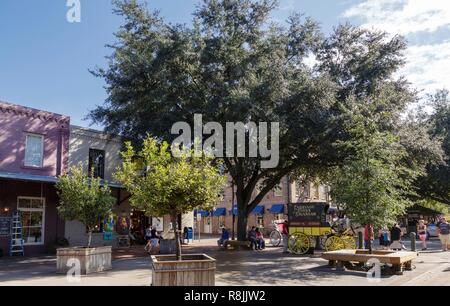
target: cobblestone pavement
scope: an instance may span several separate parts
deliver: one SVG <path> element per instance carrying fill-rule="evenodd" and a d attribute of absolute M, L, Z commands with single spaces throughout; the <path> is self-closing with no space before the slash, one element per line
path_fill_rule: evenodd
<path fill-rule="evenodd" d="M 400 276 L 385 276 L 378 282 L 369 282 L 364 272 L 344 271 L 337 271 L 328 267 L 326 261 L 320 258 L 320 254 L 304 257 L 282 254 L 280 248 L 273 248 L 269 247 L 262 251 L 219 251 L 214 238 L 194 242 L 188 246 L 184 246 L 184 253 L 206 253 L 216 258 L 217 262 L 216 284 L 226 286 L 264 285 L 268 286 L 279 285 L 315 285 L 354 285 L 358 286 L 393 285 L 450 285 L 450 252 L 445 253 L 441 252 L 438 241 L 432 241 L 428 251 L 422 252 L 414 263 L 415 269 Z M 122 250 L 114 253 L 113 270 L 82 277 L 80 283 L 69 283 L 65 276 L 55 274 L 56 261 L 54 257 L 0 259 L 0 285 L 16 286 L 21 285 L 40 286 L 44 285 L 65 286 L 95 286 L 99 285 L 118 286 L 148 286 L 151 282 L 151 263 L 149 257 L 145 255 L 142 247 L 137 247 L 130 250 Z"/>

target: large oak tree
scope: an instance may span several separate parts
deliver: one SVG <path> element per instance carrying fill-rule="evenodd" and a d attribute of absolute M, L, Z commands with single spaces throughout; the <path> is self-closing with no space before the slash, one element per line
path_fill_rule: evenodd
<path fill-rule="evenodd" d="M 277 6 L 276 0 L 203 0 L 194 13 L 194 20 L 191 26 L 167 23 L 157 12 L 151 12 L 135 0 L 115 1 L 116 13 L 124 17 L 125 23 L 116 33 L 117 42 L 110 46 L 113 51 L 106 69 L 99 68 L 93 73 L 105 80 L 108 97 L 104 104 L 91 112 L 91 120 L 106 126 L 107 130 L 126 136 L 137 145 L 150 133 L 170 142 L 177 136 L 170 133 L 174 122 L 183 121 L 193 125 L 194 114 L 203 114 L 203 121 L 216 121 L 225 126 L 226 122 L 280 122 L 279 164 L 276 168 L 266 169 L 260 166 L 264 158 L 224 157 L 224 163 L 235 185 L 238 210 L 238 239 L 245 239 L 248 215 L 279 182 L 282 177 L 299 173 L 316 173 L 340 162 L 347 153 L 332 146 L 337 140 L 351 137 L 342 126 L 354 106 L 359 103 L 376 103 L 373 116 L 379 129 L 392 130 L 398 128 L 399 116 L 415 98 L 415 94 L 403 78 L 394 78 L 395 74 L 404 62 L 402 54 L 406 47 L 405 41 L 400 37 L 389 38 L 385 33 L 360 29 L 349 25 L 340 25 L 327 37 L 321 33 L 318 22 L 295 13 L 283 25 L 271 22 L 270 15 Z M 315 66 L 305 65 L 307 59 L 316 59 Z"/>

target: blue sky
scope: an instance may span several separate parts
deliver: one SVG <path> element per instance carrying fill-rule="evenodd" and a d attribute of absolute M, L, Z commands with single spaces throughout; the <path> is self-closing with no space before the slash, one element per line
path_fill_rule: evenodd
<path fill-rule="evenodd" d="M 69 9 L 66 5 L 67 0 L 0 0 L 0 100 L 15 103 L 71 116 L 73 124 L 88 126 L 89 122 L 82 119 L 89 111 L 104 101 L 106 94 L 103 88 L 103 81 L 90 75 L 88 69 L 106 65 L 104 57 L 110 53 L 105 44 L 114 42 L 113 32 L 117 30 L 121 22 L 121 18 L 113 15 L 110 0 L 81 0 L 81 23 L 68 23 L 65 16 Z M 426 92 L 445 87 L 450 88 L 450 0 L 440 0 L 281 0 L 279 9 L 273 14 L 273 19 L 283 21 L 291 12 L 300 11 L 320 21 L 325 32 L 330 31 L 335 24 L 346 21 L 366 27 L 376 27 L 391 33 L 405 35 L 411 45 L 406 53 L 408 64 L 401 72 L 418 88 Z M 160 9 L 163 16 L 171 22 L 189 23 L 197 0 L 148 0 L 149 8 Z"/>

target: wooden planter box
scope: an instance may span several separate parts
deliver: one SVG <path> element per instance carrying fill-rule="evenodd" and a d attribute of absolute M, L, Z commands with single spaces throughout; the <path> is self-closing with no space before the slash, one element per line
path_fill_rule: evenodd
<path fill-rule="evenodd" d="M 73 264 L 68 267 L 67 265 L 70 259 L 78 259 L 80 263 L 81 273 L 83 275 L 104 271 L 112 269 L 111 258 L 112 246 L 102 246 L 104 247 L 86 248 L 81 247 L 67 248 L 63 248 L 57 249 L 57 273 L 67 273 L 73 266 Z"/>
<path fill-rule="evenodd" d="M 204 254 L 193 254 L 191 255 L 183 255 L 181 261 L 177 261 L 175 255 L 160 255 L 152 256 L 152 286 L 214 286 L 215 282 L 216 260 Z"/>

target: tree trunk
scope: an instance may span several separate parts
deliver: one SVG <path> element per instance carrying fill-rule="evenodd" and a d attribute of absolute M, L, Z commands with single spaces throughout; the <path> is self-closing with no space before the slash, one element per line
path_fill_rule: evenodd
<path fill-rule="evenodd" d="M 369 254 L 373 254 L 372 236 L 372 228 L 374 227 L 370 226 L 367 228 L 369 229 L 369 233 L 368 238 L 369 238 L 368 243 Z"/>
<path fill-rule="evenodd" d="M 237 232 L 237 237 L 239 241 L 246 241 L 247 239 L 247 231 L 248 219 L 248 215 L 246 211 L 246 209 L 238 209 L 238 213 Z"/>
<path fill-rule="evenodd" d="M 373 254 L 373 250 L 372 241 L 370 238 L 368 241 L 368 246 L 369 254 Z"/>
<path fill-rule="evenodd" d="M 181 261 L 182 258 L 181 247 L 179 232 L 178 226 L 177 223 L 178 216 L 177 213 L 172 213 L 171 216 L 172 228 L 174 229 L 176 248 L 176 259 Z"/>
<path fill-rule="evenodd" d="M 234 210 L 235 202 L 235 186 L 233 181 L 232 184 L 232 217 L 232 240 L 235 240 L 235 214 Z"/>
<path fill-rule="evenodd" d="M 88 233 L 88 246 L 86 247 L 90 248 L 91 247 L 92 237 L 92 230 L 89 230 Z"/>

